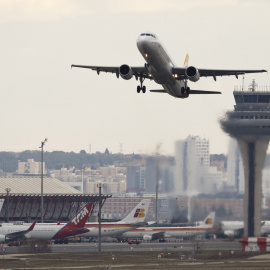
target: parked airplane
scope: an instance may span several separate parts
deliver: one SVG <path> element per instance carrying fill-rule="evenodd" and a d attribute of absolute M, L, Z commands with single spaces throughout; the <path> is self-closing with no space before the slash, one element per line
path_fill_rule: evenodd
<path fill-rule="evenodd" d="M 0 199 L 0 213 L 1 211 L 4 203 L 4 199 Z"/>
<path fill-rule="evenodd" d="M 231 237 L 242 237 L 244 230 L 244 222 L 242 221 L 221 221 L 219 225 L 219 228 L 226 236 Z M 262 235 L 266 235 L 270 234 L 270 221 L 262 221 L 261 224 L 261 233 Z"/>
<path fill-rule="evenodd" d="M 20 224 L 20 225 L 10 223 L 6 223 L 0 224 L 0 241 L 1 243 L 7 241 L 13 241 L 17 240 L 22 239 L 25 235 L 26 234 L 30 232 L 34 229 L 36 222 L 35 220 L 30 226 L 28 225 L 24 225 Z"/>
<path fill-rule="evenodd" d="M 191 227 L 193 226 L 185 227 L 142 227 L 123 233 L 123 237 L 128 239 L 133 238 L 139 239 L 140 238 L 146 241 L 152 241 L 152 240 L 168 238 L 173 237 L 179 238 L 180 237 L 188 237 L 198 235 L 202 235 L 211 232 L 212 227 L 213 227 L 215 215 L 215 212 L 211 212 L 205 219 L 204 221 L 199 223 L 199 226 L 197 226 Z"/>
<path fill-rule="evenodd" d="M 40 224 L 37 224 L 34 229 L 25 234 L 26 239 L 27 238 L 45 240 L 61 239 L 67 237 L 69 237 L 87 232 L 89 230 L 84 227 L 86 222 L 93 205 L 92 203 L 87 203 L 68 223 L 64 224 L 48 224 L 44 223 Z"/>
<path fill-rule="evenodd" d="M 97 71 L 97 74 L 104 72 L 115 73 L 117 78 L 121 77 L 126 80 L 130 79 L 134 76 L 138 80 L 139 78 L 140 84 L 137 88 L 137 92 L 146 92 L 146 87 L 142 85 L 145 79 L 152 79 L 163 87 L 163 89 L 153 90 L 149 92 L 167 93 L 172 96 L 178 98 L 187 98 L 191 94 L 220 94 L 221 92 L 212 91 L 192 90 L 188 87 L 187 81 L 197 82 L 201 77 L 213 77 L 216 82 L 216 76 L 226 76 L 235 75 L 237 79 L 238 76 L 246 73 L 255 73 L 266 72 L 266 70 L 235 70 L 205 69 L 197 68 L 194 66 L 188 66 L 189 57 L 187 53 L 184 65 L 184 67 L 176 67 L 168 55 L 157 36 L 149 32 L 144 32 L 137 38 L 137 47 L 146 62 L 144 66 L 130 66 L 126 64 L 120 66 L 95 66 L 75 65 L 71 65 L 71 67 L 85 68 Z"/>
<path fill-rule="evenodd" d="M 138 227 L 143 226 L 146 224 L 145 219 L 151 200 L 149 199 L 144 199 L 128 214 L 129 215 L 120 221 L 116 222 L 102 222 L 101 225 L 101 235 L 102 237 L 107 236 L 116 236 L 133 229 Z M 99 234 L 99 223 L 97 222 L 95 223 L 86 223 L 85 227 L 89 230 L 89 231 L 83 234 L 82 236 L 87 237 L 97 237 Z"/>

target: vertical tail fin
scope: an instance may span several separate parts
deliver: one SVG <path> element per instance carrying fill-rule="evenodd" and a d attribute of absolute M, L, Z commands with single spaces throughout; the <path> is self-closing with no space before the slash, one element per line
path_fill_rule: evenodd
<path fill-rule="evenodd" d="M 216 212 L 210 212 L 210 214 L 204 219 L 206 220 L 204 220 L 202 225 L 210 228 L 211 227 L 214 225 L 215 213 Z"/>
<path fill-rule="evenodd" d="M 189 55 L 187 53 L 185 59 L 184 63 L 184 67 L 187 68 L 188 66 L 189 59 Z"/>
<path fill-rule="evenodd" d="M 4 201 L 4 199 L 0 199 L 0 212 L 1 212 Z"/>
<path fill-rule="evenodd" d="M 92 203 L 87 203 L 70 221 L 66 224 L 66 226 L 71 227 L 82 228 L 84 227 L 88 217 L 92 208 Z"/>
<path fill-rule="evenodd" d="M 84 228 L 85 224 L 90 213 L 93 205 L 92 203 L 87 203 L 72 219 L 55 234 L 52 239 L 56 239 L 73 236 L 79 234 L 85 233 L 86 232 L 90 230 Z"/>
<path fill-rule="evenodd" d="M 121 222 L 132 223 L 142 222 L 144 221 L 151 201 L 150 199 L 143 199 L 128 215 L 128 216 L 124 218 L 124 219 L 119 222 L 123 223 Z"/>

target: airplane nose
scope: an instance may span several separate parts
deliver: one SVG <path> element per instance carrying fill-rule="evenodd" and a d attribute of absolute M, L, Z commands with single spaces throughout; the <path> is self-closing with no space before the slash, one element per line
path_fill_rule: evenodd
<path fill-rule="evenodd" d="M 138 48 L 141 47 L 142 42 L 142 38 L 143 39 L 140 35 L 137 40 L 137 46 Z"/>

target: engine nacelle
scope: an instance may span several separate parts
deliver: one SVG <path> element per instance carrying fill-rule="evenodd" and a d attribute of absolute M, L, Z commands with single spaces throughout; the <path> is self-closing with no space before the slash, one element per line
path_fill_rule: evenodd
<path fill-rule="evenodd" d="M 121 65 L 119 69 L 120 76 L 124 79 L 127 80 L 131 79 L 133 77 L 133 73 L 131 67 L 125 64 L 123 65 Z"/>
<path fill-rule="evenodd" d="M 198 69 L 193 66 L 189 66 L 186 70 L 185 73 L 189 80 L 195 82 L 199 80 L 200 79 L 200 75 Z"/>
<path fill-rule="evenodd" d="M 7 241 L 6 240 L 6 236 L 4 235 L 0 235 L 0 243 Z"/>
<path fill-rule="evenodd" d="M 225 229 L 224 234 L 229 237 L 233 237 L 234 235 L 234 231 L 232 230 L 226 230 Z"/>
<path fill-rule="evenodd" d="M 146 235 L 148 234 L 144 235 L 143 236 L 143 240 L 146 241 L 151 241 L 152 239 L 152 235 Z"/>

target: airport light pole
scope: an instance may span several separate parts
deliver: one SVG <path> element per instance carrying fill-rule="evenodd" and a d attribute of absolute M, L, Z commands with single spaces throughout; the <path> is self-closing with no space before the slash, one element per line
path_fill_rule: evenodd
<path fill-rule="evenodd" d="M 99 241 L 97 242 L 99 242 L 98 249 L 99 255 L 101 255 L 101 212 L 102 202 L 101 193 L 101 189 L 103 186 L 103 185 L 100 181 L 97 185 L 97 186 L 99 189 L 99 209 L 98 216 L 99 230 L 98 237 Z"/>
<path fill-rule="evenodd" d="M 84 169 L 81 170 L 82 175 L 82 179 L 81 179 L 82 181 L 81 186 L 82 184 L 81 188 L 81 192 L 84 193 Z"/>
<path fill-rule="evenodd" d="M 161 145 L 162 144 L 158 144 L 156 147 L 156 198 L 155 213 L 155 217 L 157 224 L 158 222 L 158 201 L 159 185 L 159 176 L 160 178 L 159 173 L 159 153 Z"/>
<path fill-rule="evenodd" d="M 43 148 L 48 139 L 46 137 L 45 140 L 41 142 L 41 147 L 40 145 L 41 151 L 41 223 L 43 223 L 43 211 L 44 213 L 43 206 Z"/>
<path fill-rule="evenodd" d="M 9 188 L 4 189 L 6 190 L 7 194 L 7 223 L 9 223 L 9 192 L 12 190 Z"/>

